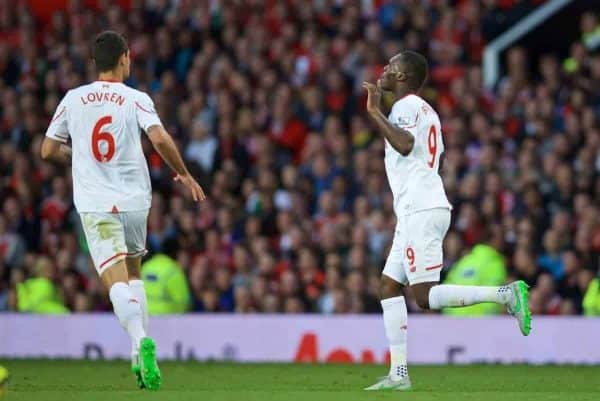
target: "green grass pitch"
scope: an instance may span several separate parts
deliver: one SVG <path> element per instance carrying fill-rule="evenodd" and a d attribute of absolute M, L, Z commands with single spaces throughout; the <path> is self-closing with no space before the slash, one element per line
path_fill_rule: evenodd
<path fill-rule="evenodd" d="M 414 389 L 409 392 L 364 392 L 362 388 L 373 383 L 376 378 L 386 372 L 386 367 L 371 365 L 324 365 L 244 364 L 177 362 L 162 363 L 163 387 L 157 392 L 137 390 L 127 362 L 97 361 L 0 360 L 0 364 L 8 368 L 11 375 L 8 392 L 2 401 L 69 401 L 122 401 L 151 400 L 174 401 L 198 400 L 203 401 L 268 401 L 291 400 L 312 401 L 337 400 L 341 401 L 368 400 L 475 400 L 479 401 L 558 400 L 564 401 L 585 400 L 598 400 L 600 392 L 600 367 L 517 366 L 416 366 L 409 368 Z"/>

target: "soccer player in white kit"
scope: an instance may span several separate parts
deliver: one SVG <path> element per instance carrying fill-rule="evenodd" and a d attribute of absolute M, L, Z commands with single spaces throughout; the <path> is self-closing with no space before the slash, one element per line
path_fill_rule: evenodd
<path fill-rule="evenodd" d="M 441 155 L 444 150 L 440 121 L 436 112 L 418 94 L 426 79 L 428 66 L 425 58 L 416 52 L 406 51 L 392 57 L 376 85 L 367 82 L 363 84 L 368 93 L 367 111 L 385 138 L 385 168 L 394 199 L 394 210 L 397 217 L 397 226 L 391 249 L 382 274 L 380 293 L 386 335 L 390 345 L 391 364 L 389 374 L 365 390 L 408 390 L 411 386 L 407 366 L 407 312 L 405 300 L 402 294 L 402 286 L 409 284 L 419 306 L 424 309 L 438 310 L 447 307 L 459 307 L 485 302 L 492 302 L 506 305 L 509 312 L 517 319 L 523 335 L 528 335 L 531 327 L 531 316 L 528 306 L 528 286 L 521 280 L 505 286 L 489 287 L 450 285 L 439 285 L 440 273 L 443 266 L 443 241 L 450 224 L 452 208 L 446 196 L 441 177 L 438 173 Z M 387 119 L 380 110 L 382 91 L 392 92 L 395 102 Z"/>
<path fill-rule="evenodd" d="M 124 84 L 130 72 L 130 60 L 128 47 L 124 38 L 116 32 L 104 31 L 95 38 L 93 56 L 99 75 L 97 81 L 68 91 L 58 106 L 48 128 L 41 149 L 42 159 L 72 164 L 74 203 L 80 216 L 92 259 L 102 281 L 108 290 L 115 314 L 130 336 L 132 344 L 132 370 L 140 387 L 155 390 L 160 387 L 161 378 L 156 359 L 155 342 L 147 336 L 148 314 L 144 285 L 140 278 L 141 257 L 146 253 L 147 216 L 151 205 L 151 186 L 146 159 L 142 150 L 141 131 L 145 132 L 154 147 L 176 174 L 175 179 L 190 189 L 194 201 L 204 200 L 205 196 L 202 189 L 187 170 L 173 140 L 165 130 L 149 96 Z M 66 145 L 70 137 L 72 146 Z"/>

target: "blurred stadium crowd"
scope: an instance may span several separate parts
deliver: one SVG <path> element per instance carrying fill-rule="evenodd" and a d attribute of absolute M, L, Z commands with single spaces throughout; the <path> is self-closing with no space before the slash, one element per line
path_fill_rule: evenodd
<path fill-rule="evenodd" d="M 362 81 L 375 80 L 390 57 L 406 47 L 426 54 L 431 63 L 430 80 L 423 95 L 441 115 L 446 147 L 443 178 L 454 209 L 452 226 L 445 243 L 445 280 L 455 283 L 496 285 L 520 277 L 532 286 L 531 311 L 540 314 L 600 314 L 599 264 L 600 238 L 600 55 L 594 48 L 600 29 L 596 14 L 584 13 L 580 22 L 583 40 L 573 43 L 567 60 L 549 54 L 532 66 L 524 49 L 512 48 L 507 53 L 506 72 L 493 92 L 483 88 L 481 66 L 483 45 L 540 1 L 440 1 L 329 1 L 135 1 L 130 11 L 103 0 L 95 11 L 72 0 L 66 12 L 55 12 L 47 23 L 35 19 L 24 2 L 0 1 L 0 309 L 53 313 L 109 310 L 108 298 L 96 277 L 72 203 L 69 170 L 40 161 L 39 150 L 45 128 L 60 99 L 68 89 L 96 79 L 89 52 L 90 38 L 109 27 L 128 36 L 133 62 L 129 85 L 151 93 L 163 122 L 183 150 L 185 158 L 211 198 L 197 207 L 172 181 L 169 170 L 145 143 L 155 193 L 149 218 L 148 257 L 144 270 L 151 312 L 266 312 L 370 313 L 379 311 L 378 280 L 396 224 L 383 164 L 383 141 L 365 116 Z M 500 312 L 486 306 L 461 313 L 478 314 Z"/>

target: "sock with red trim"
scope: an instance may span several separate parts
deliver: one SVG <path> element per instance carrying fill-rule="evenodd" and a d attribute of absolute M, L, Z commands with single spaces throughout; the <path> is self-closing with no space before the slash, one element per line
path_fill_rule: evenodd
<path fill-rule="evenodd" d="M 441 309 L 445 307 L 457 307 L 466 306 L 486 302 L 496 303 L 505 305 L 509 302 L 511 293 L 508 286 L 501 286 L 497 287 L 487 286 L 477 286 L 447 285 L 445 284 L 432 287 L 429 292 L 429 308 L 433 310 Z"/>
<path fill-rule="evenodd" d="M 135 297 L 127 284 L 122 282 L 114 283 L 109 292 L 109 296 L 112 303 L 114 311 L 121 324 L 126 330 L 130 336 L 134 348 L 138 348 L 140 341 L 146 335 L 143 327 L 142 316 L 142 312 L 139 301 Z"/>
<path fill-rule="evenodd" d="M 148 322 L 149 318 L 148 311 L 146 294 L 143 281 L 138 279 L 129 281 L 129 287 L 134 297 L 139 301 L 142 313 L 142 320 L 144 331 L 148 333 Z"/>
<path fill-rule="evenodd" d="M 390 349 L 390 370 L 389 375 L 392 380 L 399 380 L 408 376 L 407 363 L 407 310 L 404 296 L 397 296 L 399 297 L 388 298 L 381 301 L 386 336 L 388 340 Z"/>

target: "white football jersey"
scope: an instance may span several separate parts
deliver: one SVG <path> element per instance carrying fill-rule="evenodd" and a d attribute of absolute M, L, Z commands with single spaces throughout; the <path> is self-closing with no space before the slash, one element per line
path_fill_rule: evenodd
<path fill-rule="evenodd" d="M 440 121 L 438 115 L 428 103 L 418 96 L 410 94 L 397 101 L 393 106 L 388 119 L 394 125 L 404 129 L 412 134 L 415 138 L 413 150 L 405 157 L 390 146 L 387 139 L 385 149 L 385 169 L 394 198 L 394 207 L 397 217 L 423 210 L 435 208 L 452 208 L 447 198 L 440 175 L 438 174 L 440 157 L 444 150 Z"/>
<path fill-rule="evenodd" d="M 79 212 L 99 212 L 134 211 L 150 209 L 151 200 L 151 184 L 146 160 L 143 153 L 141 142 L 141 129 L 145 132 L 153 125 L 162 125 L 151 99 L 148 95 L 118 82 L 98 81 L 69 90 L 58 106 L 46 133 L 47 137 L 66 143 L 71 137 L 74 203 Z"/>

